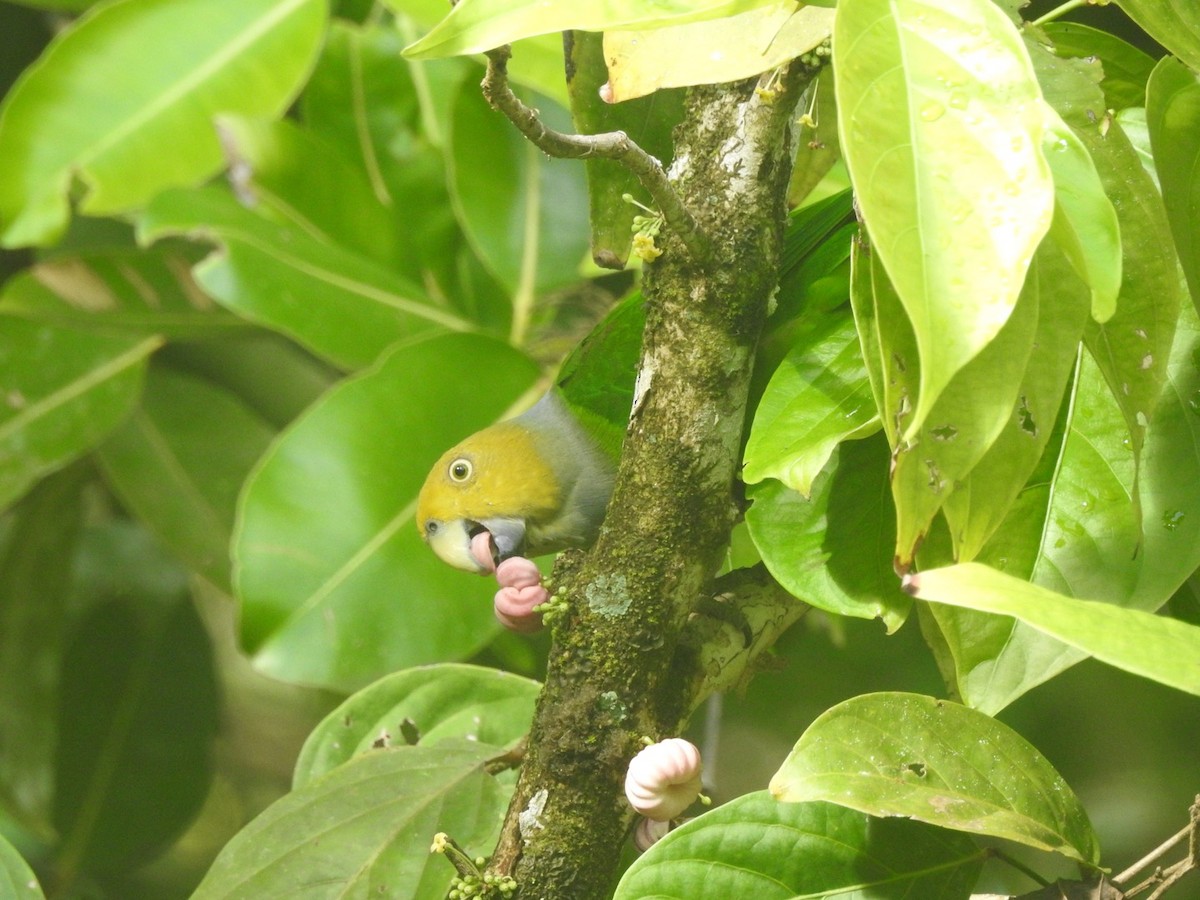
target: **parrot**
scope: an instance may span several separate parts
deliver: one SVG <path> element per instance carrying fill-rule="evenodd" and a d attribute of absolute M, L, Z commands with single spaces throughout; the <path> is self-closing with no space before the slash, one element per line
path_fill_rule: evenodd
<path fill-rule="evenodd" d="M 417 497 L 416 525 L 436 556 L 454 567 L 483 575 L 494 573 L 504 589 L 497 593 L 497 616 L 515 630 L 533 630 L 521 616 L 546 596 L 536 567 L 526 557 L 591 546 L 597 538 L 613 488 L 624 433 L 633 403 L 635 375 L 646 313 L 639 291 L 618 303 L 566 359 L 555 384 L 527 411 L 475 433 L 445 452 L 433 466 Z M 792 213 L 785 237 L 780 288 L 772 318 L 783 330 L 808 306 L 820 307 L 823 294 L 848 295 L 849 236 L 854 227 L 849 190 Z M 773 368 L 785 351 L 766 342 L 760 348 L 760 359 Z M 521 613 L 504 601 L 505 592 L 527 591 Z"/>
<path fill-rule="evenodd" d="M 523 558 L 590 546 L 596 540 L 613 487 L 625 426 L 632 405 L 634 376 L 644 322 L 644 308 L 638 293 L 619 303 L 565 360 L 555 384 L 529 410 L 473 434 L 445 452 L 433 466 L 417 497 L 417 528 L 436 555 L 451 566 L 487 575 L 509 558 Z"/>
<path fill-rule="evenodd" d="M 537 556 L 594 543 L 611 494 L 617 467 L 616 455 L 583 426 L 557 387 L 550 389 L 534 406 L 515 418 L 495 424 L 476 433 L 445 452 L 435 464 L 418 496 L 417 522 L 422 535 L 437 556 L 456 568 L 486 574 L 511 556 Z"/>

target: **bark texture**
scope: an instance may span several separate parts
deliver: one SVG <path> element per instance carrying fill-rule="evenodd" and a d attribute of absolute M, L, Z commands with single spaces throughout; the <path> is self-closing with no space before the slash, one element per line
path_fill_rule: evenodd
<path fill-rule="evenodd" d="M 672 234 L 658 237 L 664 254 L 646 269 L 647 322 L 636 397 L 613 499 L 599 541 L 587 554 L 564 556 L 555 572 L 555 596 L 564 607 L 553 621 L 554 642 L 522 772 L 492 867 L 517 878 L 520 900 L 598 900 L 609 895 L 623 840 L 634 818 L 621 790 L 626 766 L 646 736 L 657 740 L 677 734 L 702 693 L 731 679 L 719 670 L 730 660 L 744 659 L 760 632 L 753 625 L 701 624 L 703 603 L 721 591 L 713 582 L 737 516 L 734 488 L 755 349 L 777 280 L 791 156 L 795 104 L 805 76 L 798 67 L 768 96 L 749 82 L 692 89 L 686 119 L 676 132 L 676 159 L 669 172 L 673 187 L 710 242 L 710 254 L 698 259 Z M 793 618 L 803 606 L 762 599 L 772 591 L 762 574 L 744 577 L 775 627 L 783 606 Z M 716 640 L 729 651 L 712 655 L 710 640 Z"/>

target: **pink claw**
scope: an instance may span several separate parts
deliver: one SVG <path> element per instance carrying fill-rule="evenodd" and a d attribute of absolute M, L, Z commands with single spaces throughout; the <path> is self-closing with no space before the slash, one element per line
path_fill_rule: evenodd
<path fill-rule="evenodd" d="M 534 612 L 533 608 L 549 601 L 549 593 L 542 584 L 540 572 L 532 561 L 521 557 L 512 557 L 502 562 L 496 569 L 496 578 L 501 587 L 495 596 L 494 607 L 497 618 L 506 628 L 521 633 L 534 633 L 542 628 L 542 616 Z"/>

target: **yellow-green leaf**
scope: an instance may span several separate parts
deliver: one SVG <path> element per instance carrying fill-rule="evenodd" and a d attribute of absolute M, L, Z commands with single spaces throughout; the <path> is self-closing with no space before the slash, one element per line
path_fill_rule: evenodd
<path fill-rule="evenodd" d="M 912 321 L 921 358 L 920 390 L 905 435 L 914 438 L 950 378 L 995 337 L 1015 306 L 1032 254 L 1050 225 L 1053 211 L 1053 180 L 1042 150 L 1045 115 L 1041 92 L 1019 32 L 992 0 L 841 0 L 832 38 L 841 145 L 872 241 Z"/>

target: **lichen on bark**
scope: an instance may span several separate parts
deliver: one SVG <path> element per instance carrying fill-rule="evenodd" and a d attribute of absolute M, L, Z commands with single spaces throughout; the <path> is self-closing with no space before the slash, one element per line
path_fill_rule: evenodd
<path fill-rule="evenodd" d="M 704 629 L 684 629 L 704 598 L 709 598 L 738 513 L 735 485 L 754 352 L 777 280 L 793 147 L 794 108 L 807 76 L 797 63 L 770 96 L 756 91 L 756 81 L 693 88 L 675 137 L 676 157 L 669 174 L 674 191 L 708 240 L 709 253 L 699 258 L 675 235 L 660 235 L 663 256 L 647 266 L 643 286 L 648 312 L 637 391 L 612 502 L 597 544 L 585 554 L 564 554 L 555 570 L 556 616 L 547 676 L 530 735 L 527 753 L 492 868 L 516 876 L 520 899 L 608 897 L 622 845 L 634 817 L 621 794 L 625 768 L 645 737 L 657 739 L 677 734 L 702 692 L 721 680 L 704 676 Z"/>

